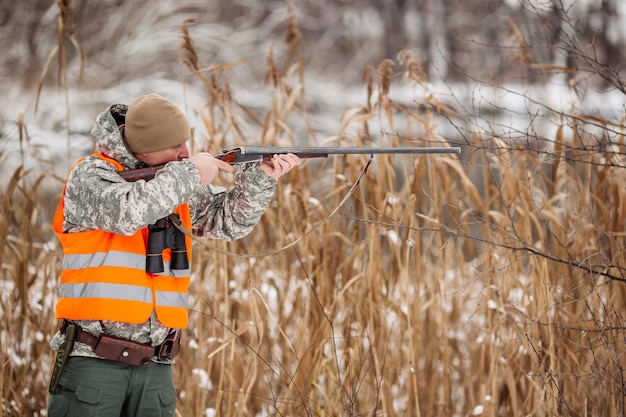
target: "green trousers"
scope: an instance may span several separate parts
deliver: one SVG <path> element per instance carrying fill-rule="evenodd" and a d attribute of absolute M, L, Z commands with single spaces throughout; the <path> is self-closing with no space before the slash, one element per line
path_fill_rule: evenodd
<path fill-rule="evenodd" d="M 48 417 L 151 417 L 174 416 L 176 407 L 176 394 L 174 386 L 171 365 L 161 364 L 150 362 L 142 366 L 132 366 L 100 359 L 79 357 L 70 357 L 65 366 L 56 393 L 49 396 Z"/>

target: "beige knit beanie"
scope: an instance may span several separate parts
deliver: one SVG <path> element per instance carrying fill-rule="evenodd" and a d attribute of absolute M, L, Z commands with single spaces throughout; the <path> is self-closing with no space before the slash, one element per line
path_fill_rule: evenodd
<path fill-rule="evenodd" d="M 182 144 L 190 138 L 190 129 L 186 117 L 176 105 L 162 96 L 155 94 L 141 95 L 130 103 L 126 114 L 123 132 L 128 149 L 134 153 L 148 153 L 162 150 Z"/>

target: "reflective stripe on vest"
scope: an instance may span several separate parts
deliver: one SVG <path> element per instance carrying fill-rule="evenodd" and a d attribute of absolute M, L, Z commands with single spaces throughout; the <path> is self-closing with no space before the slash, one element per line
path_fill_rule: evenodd
<path fill-rule="evenodd" d="M 62 269 L 67 270 L 84 269 L 90 267 L 100 267 L 105 266 L 122 267 L 145 270 L 146 262 L 146 257 L 138 254 L 112 250 L 112 251 L 102 253 L 86 254 L 65 255 L 62 264 Z M 170 270 L 171 262 L 163 260 L 164 270 L 165 271 L 154 275 L 168 275 L 174 277 L 188 277 L 191 271 L 190 268 L 186 269 L 182 269 Z"/>
<path fill-rule="evenodd" d="M 64 298 L 105 298 L 118 299 L 128 301 L 137 301 L 152 304 L 152 293 L 150 289 L 139 286 L 131 286 L 124 284 L 98 283 L 87 283 L 77 284 L 64 284 L 59 287 L 59 297 Z"/>
<path fill-rule="evenodd" d="M 152 304 L 152 293 L 150 289 L 138 286 L 132 286 L 124 284 L 96 283 L 87 283 L 83 284 L 62 284 L 59 290 L 59 297 L 64 298 L 106 298 L 117 299 L 127 301 L 134 301 Z M 188 298 L 187 294 L 182 295 L 177 292 L 155 291 L 158 305 L 168 307 L 182 307 L 187 308 L 188 302 Z"/>
<path fill-rule="evenodd" d="M 90 254 L 69 254 L 64 256 L 62 268 L 65 270 L 82 269 L 90 267 L 112 266 L 139 269 L 145 269 L 146 257 L 139 254 L 130 254 L 126 252 L 112 250 L 108 252 L 101 252 Z"/>
<path fill-rule="evenodd" d="M 123 236 L 99 230 L 92 230 L 84 232 L 62 233 L 62 226 L 65 220 L 63 215 L 65 188 L 54 219 L 53 227 L 64 249 L 64 253 L 57 306 L 57 318 L 64 318 L 74 320 L 108 320 L 138 324 L 146 322 L 154 310 L 158 318 L 165 326 L 175 328 L 186 328 L 188 320 L 188 291 L 191 262 L 191 239 L 185 235 L 186 247 L 190 268 L 183 270 L 171 270 L 171 250 L 167 249 L 162 252 L 164 271 L 158 274 L 150 274 L 146 272 L 146 248 L 148 233 L 148 228 L 141 229 L 131 236 Z M 174 211 L 190 231 L 191 221 L 188 205 L 184 203 Z M 123 168 L 119 163 L 101 154 L 93 154 L 113 164 L 119 170 Z"/>

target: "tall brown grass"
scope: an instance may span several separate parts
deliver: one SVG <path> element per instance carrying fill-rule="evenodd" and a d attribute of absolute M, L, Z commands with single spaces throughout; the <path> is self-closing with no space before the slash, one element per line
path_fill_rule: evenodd
<path fill-rule="evenodd" d="M 194 253 L 191 322 L 174 372 L 179 395 L 178 416 L 346 416 L 369 415 L 402 416 L 624 416 L 626 360 L 624 246 L 624 127 L 574 113 L 560 116 L 563 124 L 547 146 L 532 146 L 478 134 L 464 138 L 462 156 L 378 156 L 372 161 L 359 155 L 309 162 L 280 181 L 276 197 L 256 230 L 238 242 L 197 241 Z M 27 175 L 20 167 L 3 186 L 0 223 L 0 258 L 2 263 L 0 381 L 3 416 L 43 415 L 52 356 L 46 343 L 55 329 L 54 303 L 61 253 L 48 225 L 55 198 L 42 198 L 41 178 Z M 270 54 L 268 75 L 274 96 L 270 110 L 260 115 L 240 106 L 228 82 L 228 65 L 202 70 L 188 30 L 183 26 L 183 82 L 201 81 L 207 92 L 206 107 L 198 110 L 211 138 L 195 138 L 194 149 L 215 152 L 231 144 L 289 145 L 314 143 L 313 134 L 303 139 L 290 129 L 290 118 L 307 118 L 304 69 L 297 47 L 297 36 L 292 36 L 283 63 Z M 448 145 L 436 132 L 436 118 L 458 117 L 447 103 L 434 96 L 419 104 L 394 102 L 388 91 L 429 81 L 411 54 L 403 51 L 397 62 L 388 60 L 364 72 L 366 106 L 345 110 L 337 136 L 321 139 L 322 143 L 351 146 Z M 564 129 L 572 130 L 574 140 L 565 139 Z M 393 135 L 383 133 L 382 125 L 393 127 Z"/>

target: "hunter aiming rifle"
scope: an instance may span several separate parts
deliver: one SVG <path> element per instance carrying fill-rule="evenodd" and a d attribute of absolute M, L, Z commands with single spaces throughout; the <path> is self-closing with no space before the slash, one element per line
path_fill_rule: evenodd
<path fill-rule="evenodd" d="M 330 155 L 365 154 L 365 155 L 384 154 L 436 154 L 451 153 L 460 154 L 461 151 L 459 147 L 385 147 L 378 148 L 372 147 L 368 148 L 330 147 L 268 147 L 246 146 L 244 147 L 239 147 L 228 150 L 224 150 L 222 154 L 214 157 L 232 165 L 265 161 L 270 161 L 275 154 L 284 154 L 291 153 L 301 158 L 324 158 Z M 142 179 L 149 180 L 153 178 L 157 172 L 166 165 L 159 165 L 150 167 L 120 171 L 119 175 L 127 181 L 132 182 Z"/>

